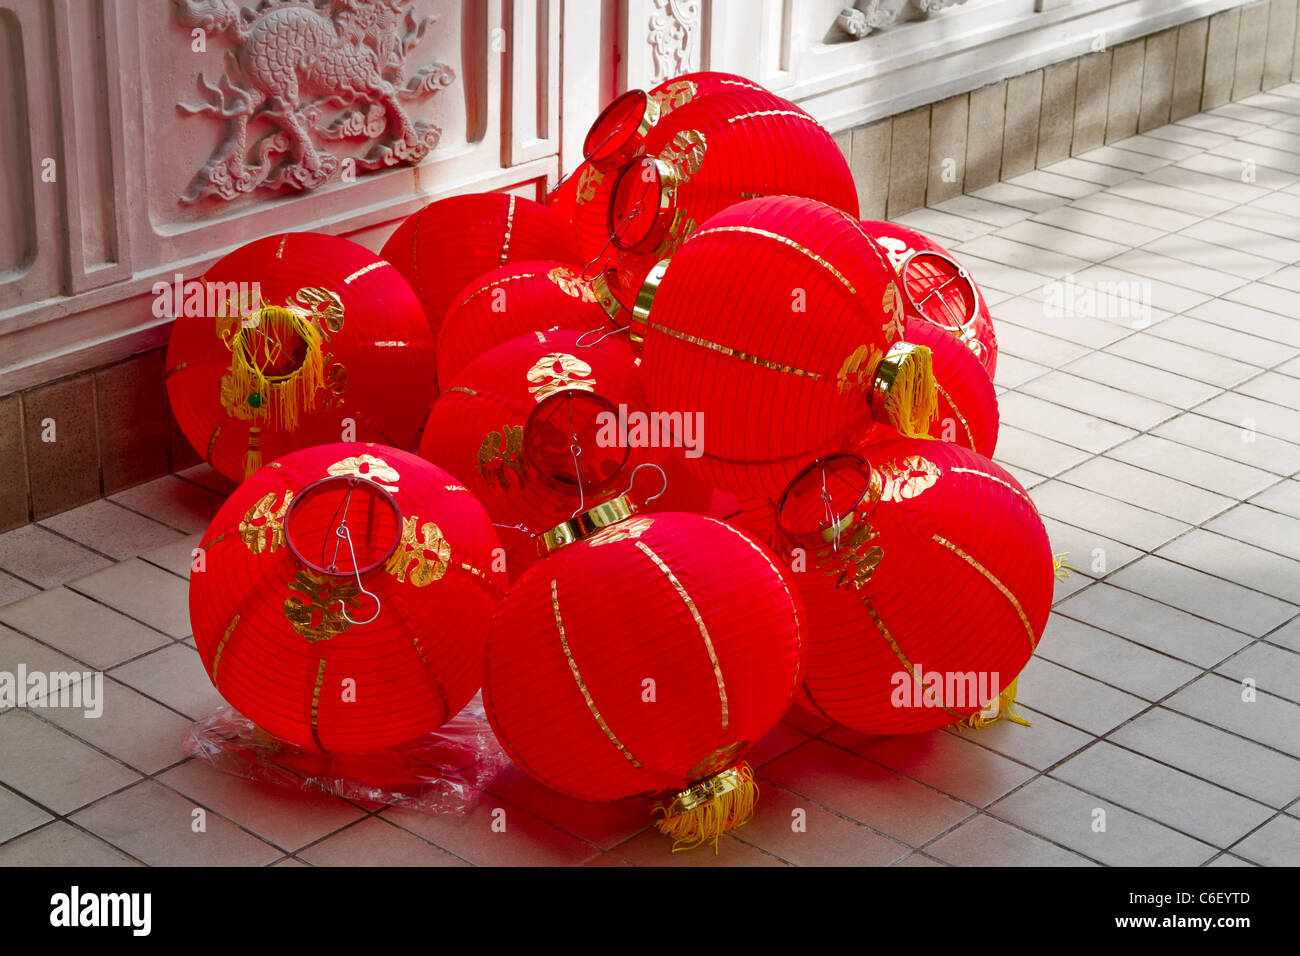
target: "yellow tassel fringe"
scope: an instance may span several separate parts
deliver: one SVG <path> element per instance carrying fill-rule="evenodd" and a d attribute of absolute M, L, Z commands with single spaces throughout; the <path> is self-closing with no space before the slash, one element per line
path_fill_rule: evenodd
<path fill-rule="evenodd" d="M 1013 680 L 1003 692 L 998 697 L 998 710 L 996 714 L 990 717 L 984 717 L 983 712 L 978 711 L 956 725 L 960 728 L 966 727 L 975 728 L 983 727 L 1004 717 L 1012 722 L 1025 726 L 1032 726 L 1031 722 L 1020 716 L 1016 711 L 1014 707 L 1017 689 L 1017 680 Z"/>
<path fill-rule="evenodd" d="M 1071 572 L 1080 573 L 1079 569 L 1072 567 L 1065 563 L 1069 556 L 1068 552 L 1053 555 L 1054 576 L 1059 581 L 1063 581 L 1067 580 Z"/>
<path fill-rule="evenodd" d="M 232 341 L 231 381 L 234 393 L 242 397 L 257 395 L 257 403 L 250 402 L 256 413 L 278 430 L 291 431 L 297 427 L 301 413 L 315 411 L 318 390 L 324 386 L 324 361 L 321 334 L 308 318 L 284 307 L 265 306 L 259 311 L 257 323 L 240 329 Z M 262 353 L 253 344 L 256 337 L 264 337 L 274 351 L 281 350 L 283 343 L 301 339 L 307 347 L 301 367 L 282 375 L 269 375 L 257 362 L 257 356 Z"/>
<path fill-rule="evenodd" d="M 891 425 L 904 437 L 927 437 L 930 424 L 938 413 L 938 392 L 934 375 L 931 350 L 923 346 L 916 346 L 900 367 L 885 396 L 885 410 Z"/>
<path fill-rule="evenodd" d="M 674 839 L 673 853 L 691 849 L 711 842 L 716 856 L 718 852 L 718 841 L 722 835 L 749 822 L 753 815 L 759 792 L 752 768 L 745 762 L 676 795 L 668 802 L 655 804 L 654 812 L 663 813 L 665 818 L 655 824 L 660 832 Z"/>
<path fill-rule="evenodd" d="M 263 459 L 261 448 L 261 429 L 257 426 L 251 426 L 249 430 L 249 445 L 244 461 L 244 477 L 247 478 L 262 467 Z"/>

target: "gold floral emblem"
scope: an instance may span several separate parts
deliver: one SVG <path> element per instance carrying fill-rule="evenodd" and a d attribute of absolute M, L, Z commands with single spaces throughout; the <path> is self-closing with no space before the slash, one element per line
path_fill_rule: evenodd
<path fill-rule="evenodd" d="M 528 371 L 526 375 L 527 380 L 535 384 L 528 389 L 538 403 L 558 392 L 568 389 L 577 389 L 594 392 L 595 381 L 592 377 L 592 369 L 589 364 L 569 353 L 550 353 L 539 359 Z"/>
<path fill-rule="evenodd" d="M 363 454 L 343 459 L 329 466 L 326 472 L 331 476 L 339 477 L 348 476 L 365 478 L 379 485 L 389 491 L 398 491 L 399 473 L 382 459 L 363 453 Z"/>

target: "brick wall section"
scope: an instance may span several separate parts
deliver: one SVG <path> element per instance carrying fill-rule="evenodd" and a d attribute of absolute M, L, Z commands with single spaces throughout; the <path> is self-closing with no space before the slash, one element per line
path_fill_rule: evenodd
<path fill-rule="evenodd" d="M 1300 78 L 1300 0 L 1270 0 L 1233 9 L 836 134 L 856 179 L 863 219 L 894 217 L 1197 113 Z M 8 530 L 199 462 L 169 412 L 163 381 L 163 350 L 154 350 L 108 367 L 0 398 L 0 531 Z M 53 422 L 55 442 L 44 441 Z"/>

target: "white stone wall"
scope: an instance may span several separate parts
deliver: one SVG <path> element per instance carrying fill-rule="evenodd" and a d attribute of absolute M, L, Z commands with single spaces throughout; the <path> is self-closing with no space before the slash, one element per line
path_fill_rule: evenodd
<path fill-rule="evenodd" d="M 343 234 L 377 250 L 398 220 L 433 199 L 468 190 L 509 190 L 534 199 L 580 160 L 581 138 L 600 107 L 616 93 L 692 69 L 745 73 L 804 106 L 838 132 L 1088 52 L 1100 41 L 1109 46 L 1240 4 L 1231 0 L 858 0 L 857 31 L 880 24 L 858 39 L 836 26 L 847 0 L 328 0 L 291 4 L 308 37 L 325 30 L 368 48 L 389 67 L 402 67 L 399 86 L 425 75 L 437 88 L 398 102 L 410 123 L 439 130 L 436 147 L 419 161 L 365 169 L 365 157 L 394 146 L 392 114 L 359 112 L 357 137 L 332 140 L 324 130 L 348 118 L 349 106 L 324 100 L 305 125 L 311 148 L 340 165 L 311 188 L 203 193 L 205 163 L 219 168 L 224 145 L 248 96 L 259 92 L 254 74 L 281 82 L 298 68 L 277 63 L 275 42 L 257 40 L 253 0 L 0 0 L 0 305 L 0 396 L 102 365 L 165 343 L 170 320 L 154 315 L 152 286 L 179 273 L 195 277 L 216 258 L 252 238 L 293 229 Z M 272 118 L 250 121 L 244 151 L 252 157 L 277 134 L 293 157 L 294 137 Z M 399 20 L 367 36 L 362 20 L 387 3 L 397 4 Z M 186 112 L 207 102 L 230 114 Z M 387 127 L 379 136 L 366 136 L 366 121 Z M 297 106 L 320 98 L 300 88 Z"/>

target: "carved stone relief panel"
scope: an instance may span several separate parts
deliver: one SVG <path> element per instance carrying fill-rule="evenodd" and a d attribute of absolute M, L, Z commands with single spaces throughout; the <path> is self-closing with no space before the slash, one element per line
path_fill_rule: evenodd
<path fill-rule="evenodd" d="M 835 26 L 844 37 L 858 39 L 865 37 L 877 30 L 891 26 L 897 21 L 926 19 L 950 6 L 964 4 L 967 0 L 855 0 L 853 6 L 843 9 L 836 19 Z"/>
<path fill-rule="evenodd" d="M 264 0 L 257 6 L 238 6 L 235 0 L 173 0 L 175 15 L 193 52 L 208 52 L 209 43 L 223 51 L 219 75 L 198 69 L 196 96 L 177 102 L 180 113 L 221 124 L 220 141 L 195 172 L 181 200 L 189 204 L 208 197 L 225 201 L 256 191 L 310 190 L 337 176 L 346 177 L 402 163 L 418 163 L 439 144 L 443 128 L 427 116 L 429 103 L 456 81 L 456 70 L 431 56 L 425 35 L 440 28 L 438 15 L 417 16 L 410 0 Z"/>
<path fill-rule="evenodd" d="M 674 76 L 700 69 L 702 0 L 653 0 L 648 25 L 648 40 L 651 52 L 650 85 L 656 85 Z"/>

